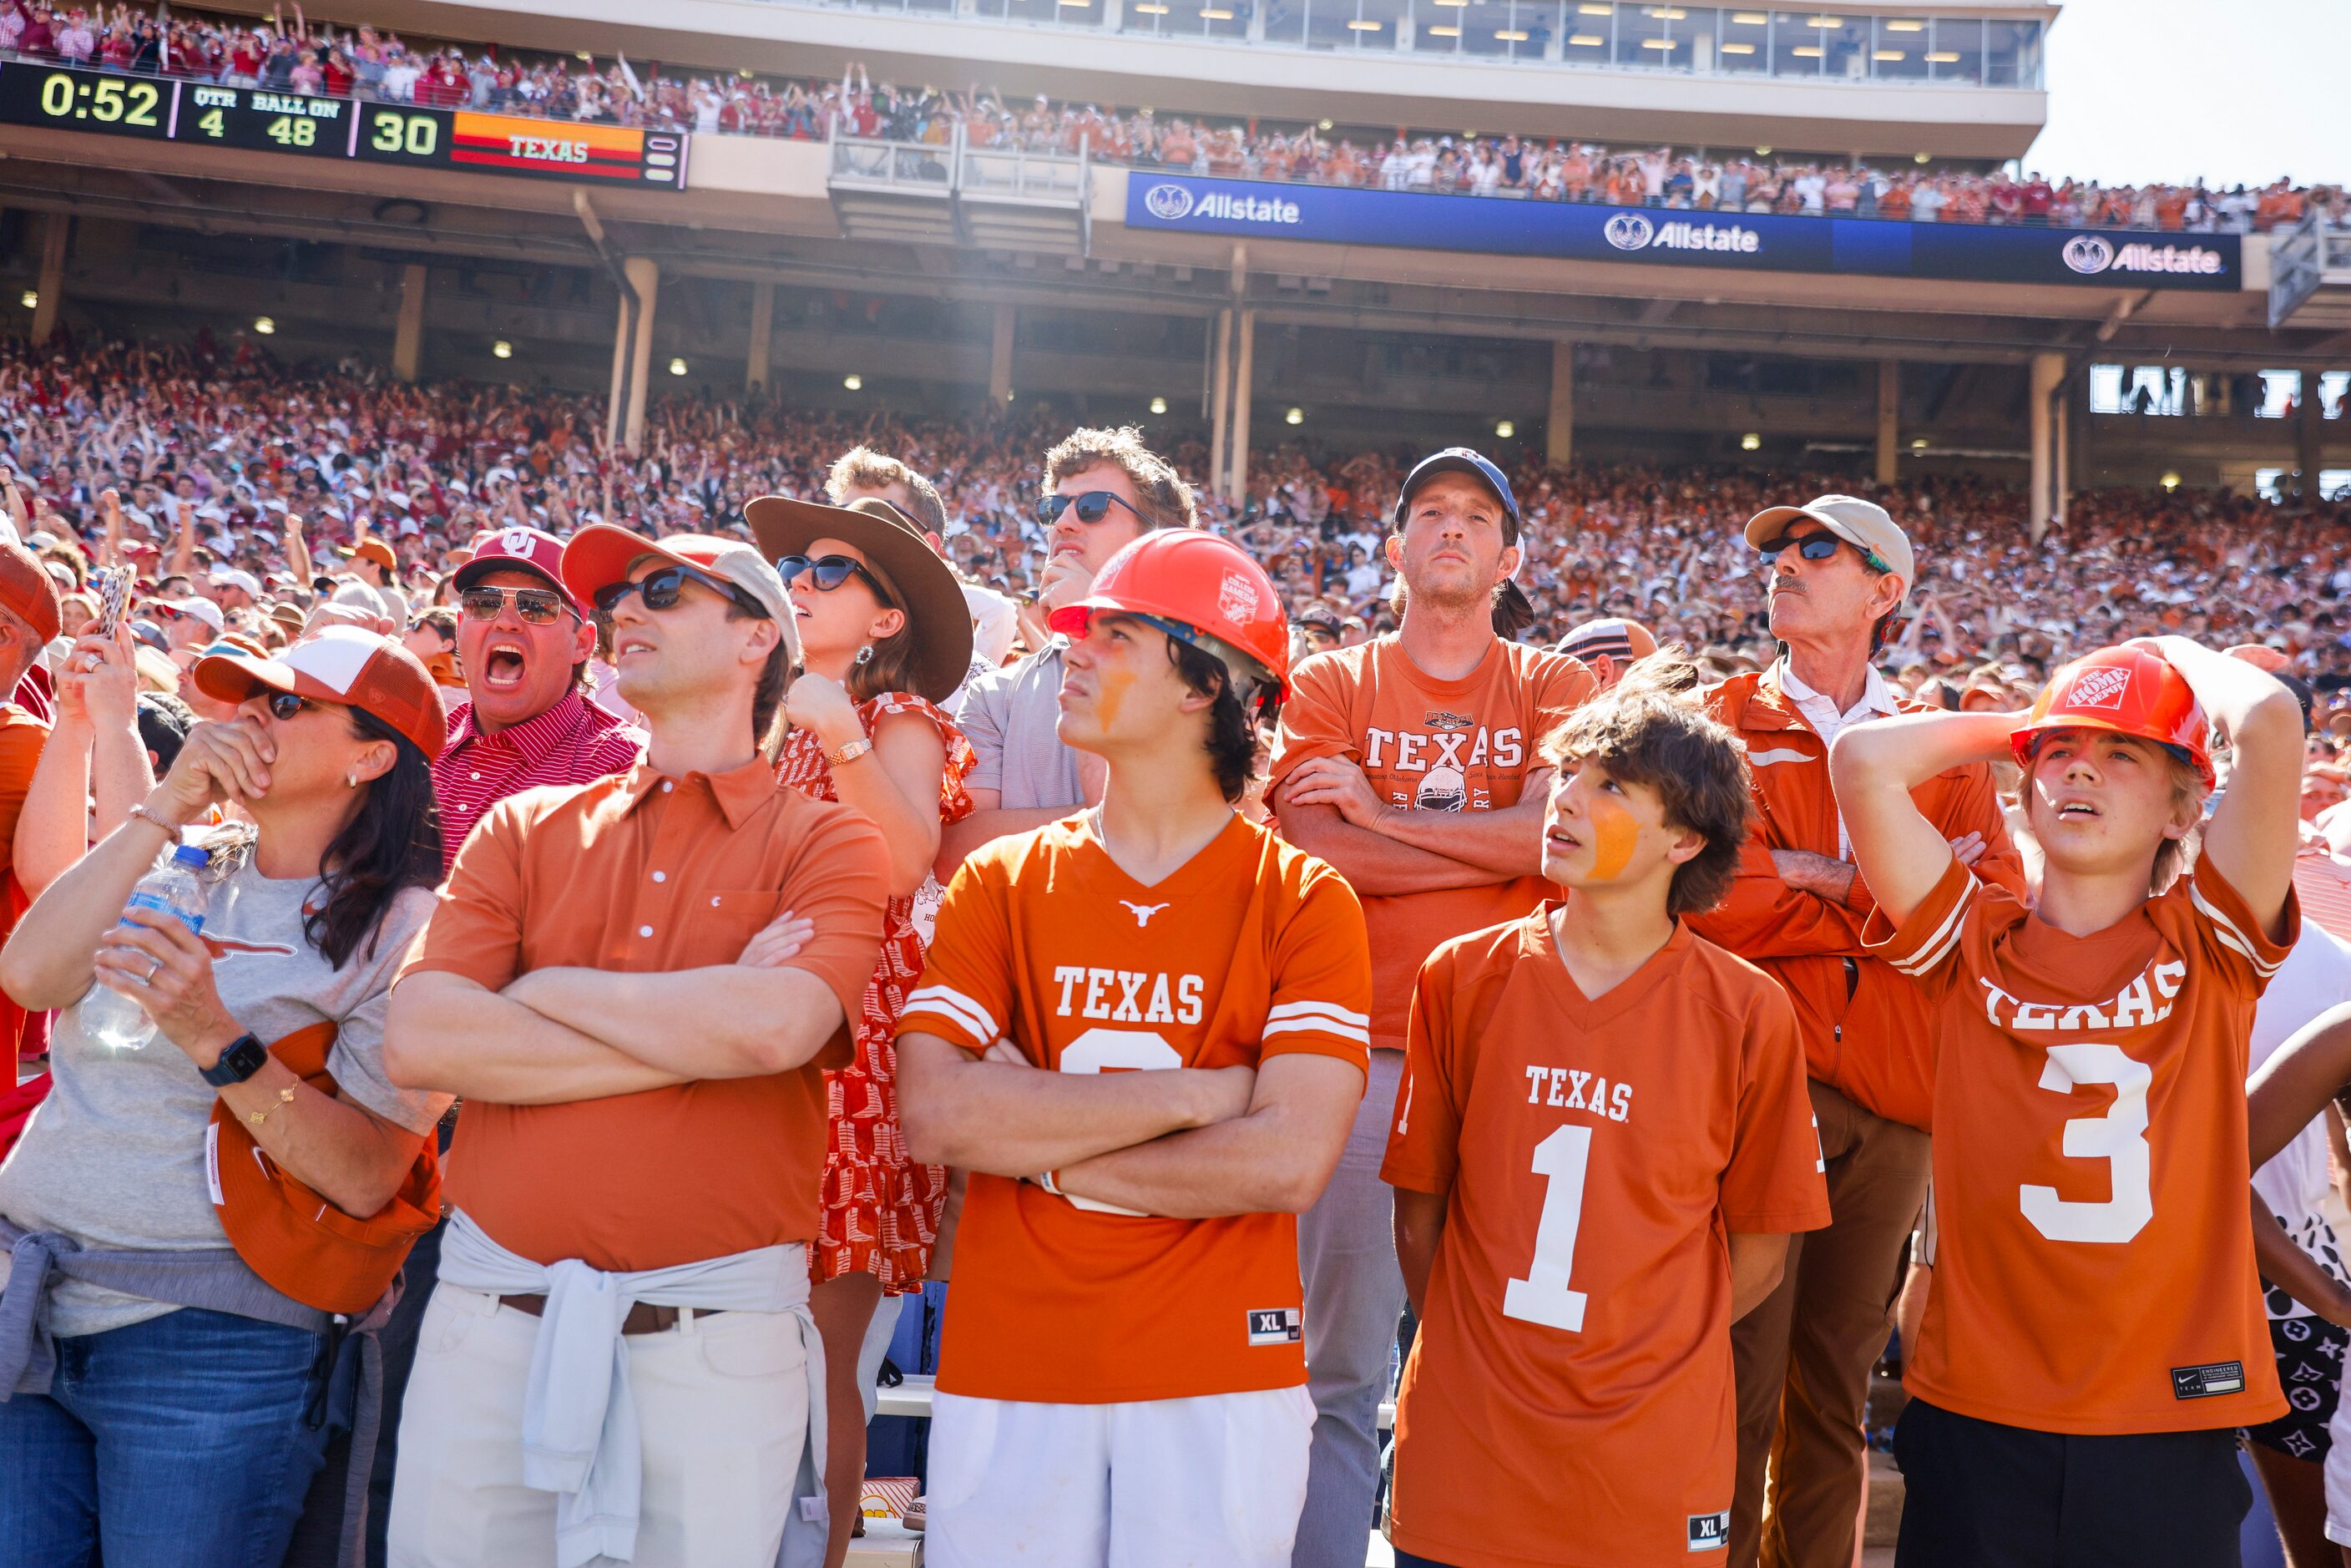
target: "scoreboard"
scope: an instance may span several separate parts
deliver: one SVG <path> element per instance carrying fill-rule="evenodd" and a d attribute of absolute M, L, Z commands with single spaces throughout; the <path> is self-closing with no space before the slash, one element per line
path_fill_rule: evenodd
<path fill-rule="evenodd" d="M 685 184 L 688 137 L 682 133 L 231 87 L 183 79 L 132 77 L 58 65 L 10 61 L 0 65 L 0 124 L 46 127 L 194 145 L 442 169 L 475 170 L 600 185 L 681 190 Z"/>

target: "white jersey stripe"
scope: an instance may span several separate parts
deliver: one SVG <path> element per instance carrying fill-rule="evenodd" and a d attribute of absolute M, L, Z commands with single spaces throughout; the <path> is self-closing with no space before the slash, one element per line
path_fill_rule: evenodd
<path fill-rule="evenodd" d="M 1002 1035 L 992 1017 L 986 1009 L 967 996 L 943 985 L 935 985 L 919 988 L 908 997 L 904 1012 L 910 1013 L 928 1008 L 954 1019 L 979 1040 L 992 1043 Z"/>
<path fill-rule="evenodd" d="M 1350 1011 L 1334 1004 L 1311 1001 L 1300 1001 L 1275 1005 L 1269 1009 L 1268 1018 L 1271 1019 L 1303 1017 L 1320 1017 L 1362 1029 L 1368 1029 L 1367 1014 Z"/>
<path fill-rule="evenodd" d="M 1369 1048 L 1368 1030 L 1349 1028 L 1319 1019 L 1295 1019 L 1267 1023 L 1261 1036 L 1269 1039 L 1276 1035 L 1290 1032 L 1319 1033 Z"/>
<path fill-rule="evenodd" d="M 1943 923 L 1921 943 L 1917 950 L 1907 958 L 1891 957 L 1888 961 L 1899 971 L 1916 977 L 1929 971 L 1943 960 L 1957 939 L 1965 916 L 1979 885 L 1970 874 L 1966 887 Z"/>

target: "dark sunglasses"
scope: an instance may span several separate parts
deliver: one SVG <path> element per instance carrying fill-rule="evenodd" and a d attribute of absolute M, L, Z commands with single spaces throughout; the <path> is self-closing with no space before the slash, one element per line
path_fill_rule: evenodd
<path fill-rule="evenodd" d="M 306 708 L 313 706 L 309 700 L 291 693 L 271 691 L 266 698 L 268 710 L 275 718 L 280 721 L 290 721 Z"/>
<path fill-rule="evenodd" d="M 467 618 L 480 622 L 495 621 L 510 598 L 521 620 L 533 624 L 551 624 L 567 607 L 562 598 L 551 590 L 491 586 L 479 586 L 464 591 L 459 601 Z"/>
<path fill-rule="evenodd" d="M 1783 535 L 1760 545 L 1759 549 L 1767 565 L 1774 563 L 1783 549 L 1795 549 L 1802 559 L 1815 562 L 1829 559 L 1841 548 L 1848 548 L 1850 542 L 1832 534 L 1819 533 L 1802 537 Z M 1875 551 L 1851 546 L 1871 570 L 1882 573 L 1890 570 Z"/>
<path fill-rule="evenodd" d="M 1043 497 L 1039 503 L 1039 515 L 1042 523 L 1049 526 L 1059 520 L 1063 511 L 1073 508 L 1080 522 L 1090 526 L 1101 523 L 1114 503 L 1148 526 L 1150 520 L 1123 498 L 1109 491 L 1091 491 L 1073 497 L 1056 494 Z"/>
<path fill-rule="evenodd" d="M 779 575 L 788 588 L 803 574 L 809 574 L 817 591 L 831 592 L 853 576 L 862 579 L 885 606 L 893 604 L 893 597 L 873 571 L 852 558 L 836 554 L 815 558 L 796 554 L 780 557 L 776 563 Z"/>
<path fill-rule="evenodd" d="M 593 598 L 598 612 L 609 615 L 632 594 L 641 594 L 647 610 L 664 612 L 678 604 L 685 581 L 693 580 L 725 597 L 754 615 L 768 619 L 768 612 L 733 583 L 711 574 L 682 564 L 669 564 L 649 573 L 642 580 L 608 584 L 595 591 Z"/>

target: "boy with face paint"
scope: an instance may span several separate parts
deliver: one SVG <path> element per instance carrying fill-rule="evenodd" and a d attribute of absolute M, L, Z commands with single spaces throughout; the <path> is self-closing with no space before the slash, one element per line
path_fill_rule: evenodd
<path fill-rule="evenodd" d="M 1687 695 L 1696 674 L 1686 663 L 1650 659 L 1550 735 L 1540 752 L 1552 772 L 1543 818 L 1541 874 L 1566 893 L 1525 917 L 1447 941 L 1423 966 L 1409 1012 L 1405 1061 L 1382 1175 L 1395 1188 L 1395 1247 L 1421 1327 L 1400 1391 L 1391 1530 L 1398 1564 L 1665 1564 L 1726 1553 L 1737 1448 L 1729 1325 L 1767 1296 L 1780 1277 L 1790 1235 L 1830 1218 L 1792 1005 L 1767 975 L 1690 932 L 1683 918 L 1712 905 L 1734 877 L 1750 814 L 1748 770 L 1735 737 Z"/>

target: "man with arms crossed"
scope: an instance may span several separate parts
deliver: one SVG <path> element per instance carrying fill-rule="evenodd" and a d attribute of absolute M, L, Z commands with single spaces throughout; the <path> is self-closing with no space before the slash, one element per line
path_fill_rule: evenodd
<path fill-rule="evenodd" d="M 1826 1228 L 1792 1241 L 1781 1287 L 1733 1329 L 1741 1434 L 1729 1562 L 1736 1567 L 1850 1568 L 1866 1475 L 1863 1417 L 1872 1368 L 1887 1347 L 1906 1240 L 1926 1197 L 1932 1077 L 1925 1000 L 1916 986 L 1863 946 L 1860 931 L 1875 904 L 1855 872 L 1825 758 L 1841 729 L 1919 706 L 1897 702 L 1870 662 L 1916 576 L 1910 542 L 1879 506 L 1855 497 L 1830 496 L 1759 512 L 1746 532 L 1769 566 L 1769 622 L 1785 653 L 1768 671 L 1732 677 L 1707 693 L 1713 714 L 1744 740 L 1752 775 L 1757 824 L 1727 896 L 1693 924 L 1699 934 L 1763 967 L 1786 988 L 1800 1020 L 1834 1218 Z M 1988 768 L 1979 763 L 1936 775 L 1917 790 L 1917 804 L 1980 878 L 2021 891 L 2022 879 Z"/>
<path fill-rule="evenodd" d="M 899 1025 L 900 1110 L 911 1155 L 971 1171 L 944 1332 L 930 1455 L 927 1552 L 935 1568 L 1279 1568 L 1288 1562 L 1306 1490 L 1310 1431 L 1295 1221 L 1328 1181 L 1363 1091 L 1371 970 L 1359 904 L 1341 877 L 1237 812 L 1255 746 L 1250 710 L 1282 689 L 1288 635 L 1275 585 L 1236 545 L 1190 530 L 1152 533 L 1107 562 L 1087 597 L 1053 616 L 1067 643 L 1061 735 L 1107 765 L 1100 807 L 976 852 L 951 883 L 923 979 Z"/>
<path fill-rule="evenodd" d="M 1366 1549 L 1377 1479 L 1376 1415 L 1405 1294 L 1392 1237 L 1392 1198 L 1378 1172 L 1398 1082 L 1411 990 L 1422 960 L 1445 939 L 1531 913 L 1549 892 L 1541 876 L 1541 819 L 1550 768 L 1536 754 L 1541 739 L 1593 692 L 1593 678 L 1575 659 L 1497 637 L 1491 605 L 1519 560 L 1520 516 L 1506 477 L 1480 455 L 1457 447 L 1423 459 L 1404 482 L 1385 549 L 1405 593 L 1398 632 L 1304 662 L 1277 740 L 1269 790 L 1285 839 L 1338 869 L 1362 897 L 1374 957 L 1369 1084 L 1330 1191 L 1299 1224 L 1316 1424 L 1309 1503 L 1294 1559 L 1297 1568 L 1360 1568 Z"/>
<path fill-rule="evenodd" d="M 610 616 L 623 693 L 651 721 L 646 761 L 624 774 L 576 788 L 531 790 L 492 807 L 469 839 L 392 1003 L 386 1064 L 398 1082 L 444 1086 L 468 1100 L 451 1157 L 453 1217 L 406 1402 L 390 1532 L 393 1564 L 583 1563 L 601 1553 L 647 1567 L 771 1563 L 791 1516 L 822 1519 L 805 1439 L 821 1429 L 821 1370 L 810 1364 L 807 1243 L 815 1236 L 825 1124 L 822 1066 L 848 1059 L 850 1009 L 856 1008 L 879 953 L 887 870 L 882 837 L 860 813 L 775 788 L 772 757 L 796 647 L 792 612 L 776 570 L 747 544 L 686 534 L 656 542 L 601 524 L 576 534 L 560 561 L 565 588 Z"/>

